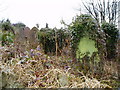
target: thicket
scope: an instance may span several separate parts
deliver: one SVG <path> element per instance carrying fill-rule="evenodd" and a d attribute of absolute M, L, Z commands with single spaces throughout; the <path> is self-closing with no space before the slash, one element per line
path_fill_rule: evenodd
<path fill-rule="evenodd" d="M 67 25 L 69 30 L 70 30 L 71 34 L 71 41 L 73 60 L 74 60 L 80 63 L 79 68 L 81 71 L 82 69 L 84 73 L 87 73 L 88 71 L 93 74 L 98 74 L 104 75 L 105 73 L 108 74 L 107 70 L 105 66 L 111 66 L 109 63 L 110 62 L 109 58 L 112 58 L 112 60 L 115 60 L 116 46 L 118 38 L 118 31 L 115 25 L 114 24 L 104 23 L 100 23 L 103 25 L 98 25 L 97 21 L 93 18 L 92 17 L 91 15 L 87 14 L 83 14 L 79 16 L 78 15 L 75 17 L 70 25 Z M 84 57 L 80 58 L 76 58 L 76 53 L 79 48 L 78 48 L 82 38 L 87 36 L 90 39 L 94 41 L 95 41 L 95 46 L 98 50 L 98 52 L 94 52 L 90 58 L 89 56 L 89 51 Z M 111 70 L 109 73 L 114 73 L 114 75 L 118 77 L 119 73 L 118 75 L 119 71 L 117 70 L 116 69 L 117 73 Z M 78 52 L 81 53 L 81 52 L 82 51 Z M 89 48 L 91 48 L 90 46 Z M 108 67 L 110 68 L 112 67 Z"/>
<path fill-rule="evenodd" d="M 72 41 L 71 42 L 72 50 L 72 54 L 75 59 L 76 57 L 76 52 L 78 48 L 78 45 L 80 41 L 83 37 L 88 36 L 90 39 L 95 40 L 96 40 L 97 36 L 97 26 L 95 21 L 91 16 L 86 14 L 83 14 L 79 16 L 78 15 L 74 18 L 72 22 L 69 26 L 68 29 L 69 29 L 71 33 L 71 37 Z"/>
<path fill-rule="evenodd" d="M 13 38 L 14 40 L 15 31 L 14 33 L 13 27 L 9 19 L 5 20 L 7 21 L 3 20 L 0 22 L 1 38 L 0 39 L 2 46 L 7 45 L 9 45 L 14 42 Z"/>
<path fill-rule="evenodd" d="M 45 53 L 47 54 L 48 53 L 55 54 L 56 50 L 58 50 L 56 51 L 60 54 L 61 51 L 63 47 L 65 47 L 67 44 L 65 40 L 68 38 L 69 34 L 64 31 L 64 29 L 60 28 L 62 29 L 53 28 L 55 29 L 46 28 L 42 28 L 38 33 L 38 39 L 40 43 L 41 43 Z"/>
<path fill-rule="evenodd" d="M 9 19 L 5 20 L 0 21 L 0 39 L 2 46 L 13 44 L 15 37 L 17 31 L 18 33 L 17 29 L 21 29 L 26 27 L 26 25 L 20 22 L 18 23 L 12 24 Z"/>
<path fill-rule="evenodd" d="M 114 24 L 106 23 L 106 22 L 102 24 L 102 28 L 105 33 L 106 40 L 106 44 L 107 58 L 110 59 L 114 59 L 115 58 L 117 54 L 116 53 L 116 48 L 119 35 L 119 31 L 118 30 Z"/>
<path fill-rule="evenodd" d="M 70 69 L 70 72 L 67 72 L 66 75 L 68 75 L 69 76 L 65 78 L 67 83 L 71 83 L 70 84 L 66 84 L 62 86 L 65 87 L 65 86 L 70 87 L 74 87 L 75 83 L 73 82 L 76 81 L 77 82 L 76 87 L 79 87 L 79 85 L 82 85 L 83 88 L 85 84 L 87 88 L 88 87 L 92 87 L 91 85 L 87 86 L 88 82 L 94 77 L 100 80 L 101 80 L 101 77 L 109 78 L 109 79 L 113 78 L 117 80 L 119 73 L 118 70 L 116 62 L 105 62 L 103 58 L 102 60 L 101 57 L 105 58 L 105 54 L 103 53 L 108 53 L 106 54 L 108 58 L 114 58 L 115 56 L 116 49 L 116 45 L 118 38 L 118 31 L 115 25 L 114 24 L 106 23 L 102 23 L 102 27 L 98 27 L 98 23 L 97 25 L 95 18 L 94 20 L 91 15 L 85 14 L 81 14 L 83 15 L 78 15 L 73 19 L 72 23 L 68 26 L 67 30 L 61 28 L 61 29 L 54 28 L 52 29 L 47 26 L 46 28 L 42 28 L 38 31 L 37 32 L 38 37 L 37 37 L 39 44 L 43 47 L 44 53 L 42 52 L 41 47 L 39 47 L 29 50 L 24 51 L 26 52 L 21 52 L 13 46 L 7 47 L 7 49 L 11 49 L 9 50 L 2 50 L 1 49 L 3 61 L 5 58 L 7 62 L 9 57 L 11 57 L 8 63 L 10 63 L 12 68 L 14 67 L 13 71 L 16 76 L 17 74 L 17 76 L 16 80 L 23 84 L 23 86 L 30 87 L 39 87 L 62 87 L 61 83 L 64 84 L 63 82 L 64 76 L 60 76 L 64 74 L 65 74 L 65 71 Z M 76 52 L 78 48 L 79 43 L 83 37 L 87 37 L 86 36 L 90 39 L 96 42 L 96 48 L 98 48 L 98 52 L 97 53 L 93 53 L 93 54 L 90 58 L 87 54 L 81 59 L 82 63 L 78 61 L 77 60 L 77 64 L 72 61 L 70 57 L 65 56 L 61 58 L 61 57 L 56 59 L 54 55 L 56 52 L 60 54 L 63 49 L 63 47 L 65 47 L 68 45 L 67 40 L 71 40 L 71 44 L 70 45 L 72 49 L 71 54 L 76 60 Z M 1 35 L 1 40 L 3 45 L 9 45 L 14 42 L 14 34 L 12 27 L 21 28 L 19 27 L 24 28 L 25 26 L 21 23 L 17 25 L 8 24 L 8 20 L 6 26 L 6 21 L 5 23 L 1 23 L 2 28 L 1 26 L 2 33 L 0 33 Z M 81 75 L 80 75 L 82 71 L 85 75 L 90 74 L 88 79 L 83 75 L 85 79 L 81 82 L 85 82 L 81 84 L 80 84 L 78 79 Z M 99 61 L 101 62 L 95 62 L 94 60 L 98 59 L 95 57 L 100 57 Z M 20 72 L 17 72 L 18 68 L 22 68 L 20 70 L 21 74 L 18 73 Z M 104 87 L 97 81 L 94 82 L 98 82 L 99 87 Z M 50 58 L 47 54 L 54 54 Z M 6 62 L 4 67 L 8 67 L 9 66 Z M 71 75 L 77 75 L 73 77 L 69 77 L 70 74 Z M 103 52 L 104 50 L 103 50 L 105 47 L 106 51 L 107 52 Z M 29 73 L 29 68 L 31 68 L 31 72 Z M 30 74 L 31 77 L 27 79 L 26 77 L 29 77 Z M 102 33 L 106 35 L 103 37 Z M 59 74 L 61 75 L 57 77 L 58 73 Z M 43 77 L 40 80 L 39 77 Z M 54 81 L 54 85 L 52 86 L 52 85 Z M 57 86 L 55 86 L 57 81 Z M 117 87 L 120 84 L 118 83 Z M 4 72 L 4 68 L 2 68 L 3 70 Z M 13 48 L 12 53 L 11 51 Z M 67 49 L 66 52 L 68 51 Z M 2 67 L 2 62 L 1 65 Z M 41 70 L 40 72 L 38 71 Z M 49 71 L 44 71 L 47 70 Z M 55 74 L 56 76 L 53 75 Z M 68 82 L 67 81 L 69 78 Z"/>

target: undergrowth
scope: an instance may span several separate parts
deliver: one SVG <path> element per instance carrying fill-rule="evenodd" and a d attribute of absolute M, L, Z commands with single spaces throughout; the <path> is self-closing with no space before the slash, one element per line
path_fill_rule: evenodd
<path fill-rule="evenodd" d="M 10 47 L 5 46 L 4 47 L 0 47 L 0 59 L 1 57 L 0 64 L 0 70 L 2 74 L 0 76 L 1 76 L 1 80 L 2 82 L 0 83 L 3 89 L 4 88 L 113 88 L 108 83 L 95 79 L 97 78 L 89 77 L 83 73 L 81 72 L 83 71 L 75 70 L 72 66 L 75 64 L 66 56 L 49 56 L 44 54 L 43 50 L 39 47 L 38 47 L 35 49 L 28 50 L 24 52 L 17 52 L 20 51 L 14 48 L 16 47 L 12 46 L 8 46 Z"/>

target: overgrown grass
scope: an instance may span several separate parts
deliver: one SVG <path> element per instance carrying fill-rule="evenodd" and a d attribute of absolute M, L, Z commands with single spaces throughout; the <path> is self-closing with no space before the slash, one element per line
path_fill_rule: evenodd
<path fill-rule="evenodd" d="M 71 65 L 76 65 L 72 62 L 73 61 L 66 59 L 70 57 L 64 56 L 60 56 L 62 57 L 56 56 L 49 56 L 44 54 L 42 50 L 39 47 L 35 49 L 28 50 L 22 53 L 16 51 L 15 47 L 11 46 L 7 47 L 0 47 L 1 48 L 0 51 L 2 59 L 1 61 L 0 59 L 0 70 L 2 74 L 1 76 L 2 78 L 2 88 L 113 88 L 108 83 L 101 81 L 100 81 L 95 78 L 91 78 L 86 75 L 80 71 L 75 70 Z M 14 51 L 13 54 L 9 53 L 13 50 Z M 76 74 L 79 73 L 80 75 Z"/>

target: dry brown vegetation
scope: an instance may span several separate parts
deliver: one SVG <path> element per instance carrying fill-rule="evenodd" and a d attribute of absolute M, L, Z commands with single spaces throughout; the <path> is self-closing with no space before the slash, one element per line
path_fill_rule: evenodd
<path fill-rule="evenodd" d="M 0 47 L 1 48 L 0 51 L 2 59 L 0 61 L 0 69 L 2 73 L 2 87 L 5 88 L 27 88 L 111 88 L 113 87 L 108 84 L 107 84 L 103 82 L 107 82 L 107 80 L 102 81 L 95 79 L 97 78 L 89 77 L 89 75 L 83 75 L 85 74 L 81 71 L 80 71 L 74 67 L 76 64 L 72 62 L 68 56 L 49 56 L 44 54 L 41 48 L 33 49 L 29 50 L 23 53 L 18 53 L 13 46 L 8 46 L 10 47 L 3 46 L 5 47 Z M 13 56 L 9 56 L 12 54 L 10 53 L 13 53 Z M 13 50 L 15 52 L 12 52 Z"/>

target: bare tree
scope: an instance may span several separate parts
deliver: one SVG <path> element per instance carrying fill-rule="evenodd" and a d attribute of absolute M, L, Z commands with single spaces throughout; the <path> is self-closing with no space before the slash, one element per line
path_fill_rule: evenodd
<path fill-rule="evenodd" d="M 118 3 L 118 28 L 120 31 L 120 0 Z"/>
<path fill-rule="evenodd" d="M 95 20 L 96 20 L 98 24 L 100 24 L 104 22 L 108 22 L 111 23 L 116 24 L 117 15 L 118 9 L 117 10 L 118 2 L 117 0 L 112 0 L 110 3 L 110 0 L 105 1 L 107 0 L 97 0 L 96 3 L 92 0 L 90 3 L 86 4 L 83 2 L 84 7 L 87 9 L 88 13 L 92 15 Z"/>
<path fill-rule="evenodd" d="M 106 48 L 107 43 L 106 40 L 107 42 L 107 37 L 111 37 L 111 36 L 104 32 L 101 26 L 104 22 L 107 22 L 111 24 L 117 25 L 118 7 L 118 1 L 116 0 L 91 0 L 90 3 L 84 3 L 83 1 L 83 4 L 88 13 L 89 14 L 94 18 L 97 24 L 98 28 L 98 34 L 100 37 L 95 40 L 100 43 L 103 47 L 102 50 L 100 47 L 100 51 L 104 52 L 106 57 L 107 57 L 107 46 Z"/>

